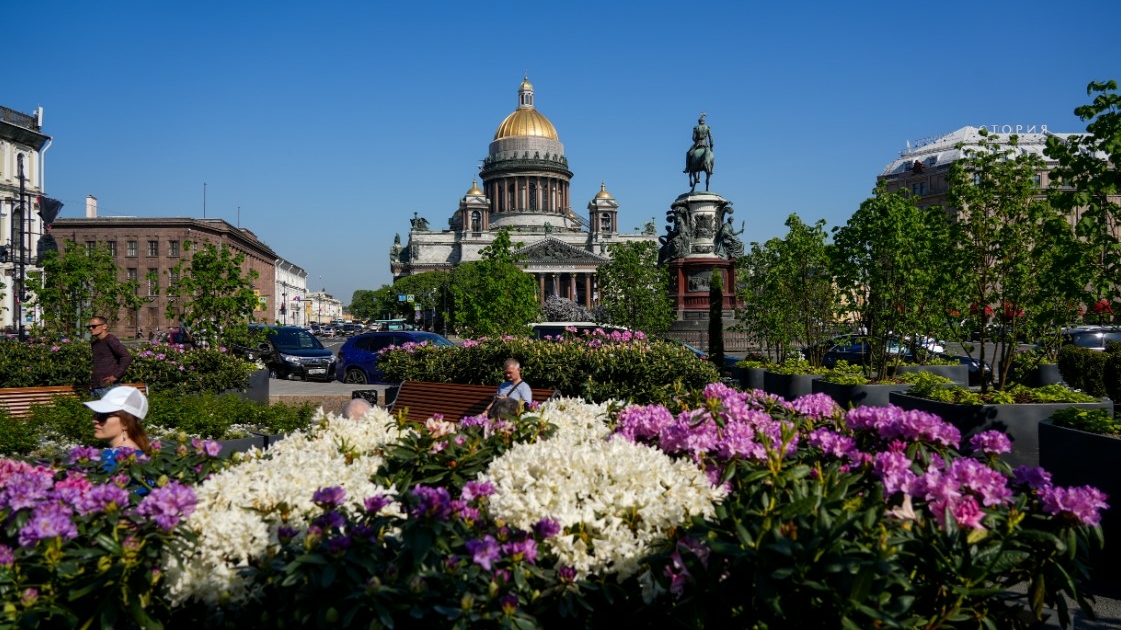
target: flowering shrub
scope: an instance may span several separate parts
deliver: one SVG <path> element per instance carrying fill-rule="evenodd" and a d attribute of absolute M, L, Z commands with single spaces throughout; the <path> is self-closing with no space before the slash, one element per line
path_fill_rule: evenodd
<path fill-rule="evenodd" d="M 1041 468 L 1010 469 L 999 457 L 1011 447 L 1006 435 L 984 431 L 963 445 L 958 430 L 929 414 L 890 407 L 844 410 L 820 393 L 790 402 L 756 391 L 744 393 L 715 382 L 664 405 L 591 404 L 572 398 L 553 401 L 514 421 L 432 419 L 404 426 L 379 407 L 357 421 L 320 413 L 312 430 L 289 437 L 264 453 L 253 451 L 222 471 L 164 464 L 180 476 L 161 474 L 140 457 L 125 458 L 129 480 L 145 494 L 129 495 L 131 529 L 144 533 L 144 579 L 127 577 L 63 600 L 59 589 L 21 578 L 52 562 L 51 541 L 87 550 L 103 543 L 81 528 L 111 526 L 112 517 L 93 527 L 73 517 L 74 532 L 55 513 L 87 504 L 70 500 L 73 470 L 56 469 L 48 484 L 37 474 L 0 482 L 7 549 L 33 542 L 37 551 L 0 552 L 0 587 L 9 621 L 29 620 L 25 613 L 60 622 L 141 620 L 233 627 L 600 627 L 620 622 L 639 627 L 1021 627 L 1051 605 L 1068 626 L 1065 593 L 1086 607 L 1080 589 L 1089 556 L 1101 542 L 1100 517 L 1108 499 L 1092 487 L 1059 488 Z M 97 565 L 65 579 L 100 580 Z M 78 473 L 97 466 L 72 455 Z M 47 497 L 24 506 L 25 496 Z M 1027 596 L 1010 594 L 1026 583 Z"/>
<path fill-rule="evenodd" d="M 153 391 L 174 389 L 181 392 L 220 392 L 232 389 L 243 389 L 247 386 L 249 375 L 255 368 L 253 364 L 227 353 L 215 350 L 187 349 L 180 345 L 156 344 L 145 344 L 131 348 L 134 359 L 124 377 L 125 382 L 144 382 Z M 0 387 L 20 387 L 72 385 L 83 388 L 88 387 L 92 360 L 92 355 L 89 342 L 84 340 L 42 338 L 23 343 L 8 341 L 0 342 Z"/>
<path fill-rule="evenodd" d="M 126 448 L 115 452 L 80 447 L 53 461 L 40 462 L 0 459 L 0 589 L 5 627 L 152 626 L 169 616 L 165 601 L 157 596 L 162 585 L 161 555 L 177 547 L 176 527 L 195 509 L 194 484 L 224 464 L 217 457 L 217 443 L 192 442 L 153 444 L 151 457 Z"/>
<path fill-rule="evenodd" d="M 697 359 L 690 351 L 680 345 L 646 338 L 642 333 L 618 332 L 609 334 L 598 330 L 593 333 L 561 339 L 538 340 L 520 337 L 470 340 L 455 348 L 416 347 L 386 350 L 377 363 L 391 381 L 409 380 L 497 385 L 503 381 L 502 366 L 505 358 L 514 357 L 521 362 L 523 379 L 534 388 L 557 389 L 563 395 L 598 402 L 614 399 L 631 401 L 643 404 L 654 402 L 669 403 L 681 390 L 697 390 L 720 377 L 712 364 Z"/>

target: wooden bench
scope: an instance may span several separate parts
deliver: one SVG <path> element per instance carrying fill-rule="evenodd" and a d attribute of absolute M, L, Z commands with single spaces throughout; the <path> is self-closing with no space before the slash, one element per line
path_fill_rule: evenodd
<path fill-rule="evenodd" d="M 483 413 L 495 394 L 498 386 L 410 381 L 406 381 L 399 386 L 397 394 L 389 408 L 391 413 L 405 412 L 409 420 L 421 422 L 437 414 L 441 414 L 445 420 L 456 421 L 468 416 L 476 416 Z M 533 389 L 533 401 L 541 403 L 558 396 L 557 390 Z"/>
<path fill-rule="evenodd" d="M 26 417 L 30 415 L 31 406 L 37 404 L 49 404 L 55 397 L 77 397 L 85 399 L 90 397 L 89 388 L 71 386 L 38 386 L 40 387 L 0 388 L 0 406 L 4 406 L 13 417 Z M 147 395 L 147 386 L 143 383 L 127 383 L 123 385 L 135 387 Z"/>

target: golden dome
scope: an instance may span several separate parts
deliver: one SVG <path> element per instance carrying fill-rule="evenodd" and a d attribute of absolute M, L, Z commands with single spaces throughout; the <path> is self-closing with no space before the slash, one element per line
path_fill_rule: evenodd
<path fill-rule="evenodd" d="M 601 182 L 601 190 L 595 195 L 595 199 L 613 199 L 612 195 L 606 191 L 604 182 Z"/>
<path fill-rule="evenodd" d="M 559 141 L 559 137 L 554 126 L 544 115 L 532 108 L 525 108 L 514 111 L 500 124 L 494 136 L 494 140 L 510 137 L 524 136 L 541 137 Z"/>
<path fill-rule="evenodd" d="M 477 180 L 473 180 L 472 187 L 467 191 L 466 195 L 482 195 L 485 193 L 480 189 L 478 188 L 477 184 Z"/>
<path fill-rule="evenodd" d="M 559 141 L 559 137 L 555 128 L 551 122 L 534 108 L 533 87 L 526 76 L 519 88 L 519 104 L 517 109 L 507 117 L 499 126 L 494 136 L 494 140 L 510 137 L 540 137 Z"/>

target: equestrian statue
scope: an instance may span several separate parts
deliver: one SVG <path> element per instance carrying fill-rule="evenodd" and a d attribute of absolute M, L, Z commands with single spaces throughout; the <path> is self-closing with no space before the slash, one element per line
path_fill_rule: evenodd
<path fill-rule="evenodd" d="M 709 184 L 714 164 L 713 141 L 711 131 L 705 121 L 707 115 L 702 113 L 699 118 L 698 123 L 693 129 L 693 145 L 686 153 L 686 167 L 684 172 L 688 174 L 691 187 L 691 193 L 695 191 L 696 186 L 700 181 L 701 173 L 705 173 L 705 190 L 709 191 Z"/>

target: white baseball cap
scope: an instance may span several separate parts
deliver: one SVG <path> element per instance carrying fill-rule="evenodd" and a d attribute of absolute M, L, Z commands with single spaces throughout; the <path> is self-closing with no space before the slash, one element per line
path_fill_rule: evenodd
<path fill-rule="evenodd" d="M 119 411 L 124 411 L 134 416 L 138 419 L 142 419 L 146 416 L 148 409 L 148 402 L 146 396 L 136 388 L 129 386 L 119 386 L 111 389 L 104 394 L 100 400 L 82 403 L 96 413 L 109 413 Z"/>

